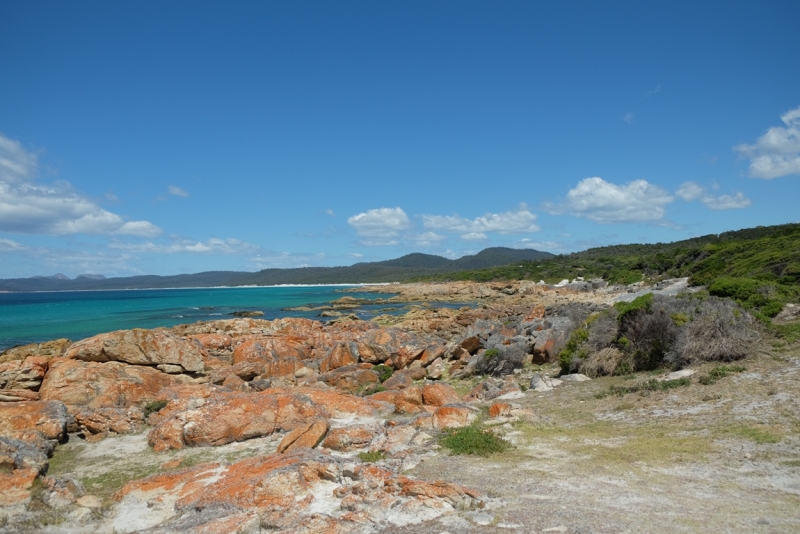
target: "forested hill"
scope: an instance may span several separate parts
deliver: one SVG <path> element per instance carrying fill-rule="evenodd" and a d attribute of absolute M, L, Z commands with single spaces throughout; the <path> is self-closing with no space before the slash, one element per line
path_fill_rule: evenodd
<path fill-rule="evenodd" d="M 259 285 L 304 284 L 372 283 L 404 281 L 414 277 L 435 275 L 467 270 L 506 265 L 514 262 L 533 261 L 555 257 L 551 253 L 534 250 L 521 250 L 499 247 L 486 249 L 476 254 L 452 260 L 438 256 L 418 253 L 410 254 L 397 259 L 338 267 L 314 267 L 283 269 L 267 269 L 256 272 L 214 271 L 168 276 L 153 275 L 109 278 L 103 279 L 95 275 L 83 275 L 72 280 L 62 275 L 16 279 L 0 279 L 0 291 L 45 291 L 204 287 Z"/>

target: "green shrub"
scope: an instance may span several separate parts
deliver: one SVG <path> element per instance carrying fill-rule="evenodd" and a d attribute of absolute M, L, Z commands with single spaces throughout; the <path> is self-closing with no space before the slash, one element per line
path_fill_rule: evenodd
<path fill-rule="evenodd" d="M 366 452 L 361 452 L 357 455 L 361 461 L 365 463 L 374 463 L 381 460 L 385 459 L 386 455 L 383 451 L 370 451 Z"/>
<path fill-rule="evenodd" d="M 165 400 L 156 400 L 158 401 L 153 401 L 146 404 L 143 410 L 143 417 L 146 422 L 151 414 L 158 412 L 164 408 L 169 402 Z"/>
<path fill-rule="evenodd" d="M 647 293 L 636 298 L 630 302 L 618 302 L 613 305 L 618 310 L 618 320 L 621 324 L 630 316 L 641 311 L 648 313 L 651 311 L 654 300 L 654 293 Z"/>
<path fill-rule="evenodd" d="M 439 441 L 440 445 L 449 449 L 453 454 L 460 455 L 464 454 L 481 456 L 485 457 L 497 452 L 503 452 L 511 447 L 510 443 L 487 431 L 479 428 L 475 425 L 471 425 L 462 428 L 446 430 Z"/>
<path fill-rule="evenodd" d="M 715 280 L 709 285 L 708 290 L 711 295 L 722 297 L 728 297 L 741 302 L 747 301 L 751 296 L 756 295 L 763 282 L 750 278 L 720 277 Z"/>
<path fill-rule="evenodd" d="M 580 360 L 588 356 L 588 349 L 580 347 L 589 339 L 589 331 L 583 327 L 575 330 L 571 335 L 566 345 L 559 354 L 559 362 L 561 367 L 562 373 L 570 373 L 580 362 Z"/>
<path fill-rule="evenodd" d="M 485 359 L 488 360 L 498 355 L 500 351 L 496 348 L 490 348 L 485 351 L 484 356 Z"/>
<path fill-rule="evenodd" d="M 728 376 L 734 373 L 740 373 L 746 371 L 745 367 L 737 365 L 730 366 L 726 365 L 721 365 L 713 368 L 705 375 L 699 376 L 698 382 L 704 385 L 710 385 L 715 383 L 720 379 Z"/>
<path fill-rule="evenodd" d="M 380 382 L 382 383 L 389 379 L 393 374 L 394 370 L 392 367 L 382 364 L 373 367 L 372 370 L 378 373 L 378 377 Z"/>

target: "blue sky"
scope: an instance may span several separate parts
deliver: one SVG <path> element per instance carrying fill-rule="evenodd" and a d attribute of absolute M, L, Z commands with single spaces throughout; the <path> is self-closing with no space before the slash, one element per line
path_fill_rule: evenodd
<path fill-rule="evenodd" d="M 114 276 L 347 264 L 393 258 L 415 251 L 457 257 L 491 246 L 527 247 L 561 253 L 615 243 L 672 241 L 751 226 L 800 222 L 800 4 L 796 2 L 472 2 L 464 1 L 304 2 L 7 2 L 0 3 L 0 279 L 54 273 Z"/>

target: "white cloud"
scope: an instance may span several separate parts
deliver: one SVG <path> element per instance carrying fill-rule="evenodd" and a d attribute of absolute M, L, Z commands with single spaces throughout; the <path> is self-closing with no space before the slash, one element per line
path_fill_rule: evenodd
<path fill-rule="evenodd" d="M 269 252 L 252 257 L 248 260 L 258 269 L 275 268 L 293 268 L 308 267 L 314 264 L 318 265 L 325 260 L 326 256 L 322 253 L 312 254 L 297 254 L 286 252 L 277 253 L 273 252 Z"/>
<path fill-rule="evenodd" d="M 485 233 L 479 232 L 469 232 L 471 233 L 464 234 L 460 236 L 461 239 L 466 240 L 483 240 L 487 239 L 487 235 Z"/>
<path fill-rule="evenodd" d="M 349 217 L 347 221 L 349 225 L 353 227 L 361 238 L 361 243 L 368 246 L 374 246 L 393 245 L 398 243 L 397 239 L 402 231 L 410 229 L 411 225 L 409 218 L 400 207 L 394 208 L 382 208 L 374 209 Z"/>
<path fill-rule="evenodd" d="M 170 185 L 168 189 L 169 194 L 171 195 L 180 197 L 185 198 L 189 196 L 188 192 L 181 188 L 176 186 Z"/>
<path fill-rule="evenodd" d="M 9 239 L 0 238 L 0 252 L 19 252 L 23 251 L 28 250 L 28 247 Z"/>
<path fill-rule="evenodd" d="M 458 216 L 423 215 L 423 223 L 426 229 L 455 232 L 461 234 L 462 239 L 485 239 L 487 233 L 513 234 L 535 232 L 541 230 L 535 223 L 537 216 L 529 211 L 527 206 L 523 203 L 514 211 L 496 214 L 489 213 L 471 220 Z"/>
<path fill-rule="evenodd" d="M 702 201 L 709 209 L 716 210 L 738 209 L 747 207 L 751 205 L 752 201 L 741 192 L 738 192 L 734 195 L 722 195 L 717 197 L 709 196 L 704 197 Z"/>
<path fill-rule="evenodd" d="M 634 113 L 631 112 L 627 112 L 622 118 L 622 120 L 628 124 L 631 124 L 635 122 L 635 117 Z"/>
<path fill-rule="evenodd" d="M 636 180 L 621 186 L 610 183 L 597 176 L 584 179 L 574 188 L 567 193 L 566 205 L 562 209 L 575 216 L 582 217 L 601 223 L 646 222 L 661 220 L 666 212 L 663 206 L 673 201 L 673 197 L 664 190 L 644 180 Z"/>
<path fill-rule="evenodd" d="M 714 196 L 705 194 L 706 188 L 692 181 L 682 183 L 676 192 L 677 196 L 686 201 L 692 201 L 700 199 L 703 204 L 710 209 L 717 210 L 738 209 L 747 207 L 751 205 L 752 201 L 741 192 L 736 192 L 735 195 L 726 195 Z M 715 185 L 711 188 L 715 190 L 719 187 Z"/>
<path fill-rule="evenodd" d="M 164 245 L 150 242 L 140 243 L 132 243 L 114 242 L 109 245 L 110 248 L 132 252 L 141 252 L 167 254 L 180 253 L 221 254 L 240 255 L 251 254 L 259 250 L 258 246 L 230 238 L 226 239 L 211 238 L 205 241 L 197 241 L 189 239 L 183 239 L 177 240 L 170 244 Z"/>
<path fill-rule="evenodd" d="M 411 237 L 417 246 L 428 247 L 437 245 L 443 241 L 447 240 L 447 236 L 428 231 Z"/>
<path fill-rule="evenodd" d="M 326 214 L 328 214 L 330 216 L 335 217 L 335 213 L 334 210 L 329 208 L 329 209 L 326 210 Z"/>
<path fill-rule="evenodd" d="M 547 251 L 560 250 L 564 247 L 559 243 L 551 241 L 546 242 L 534 241 L 527 238 L 522 238 L 516 245 L 517 248 L 534 249 L 541 251 Z"/>
<path fill-rule="evenodd" d="M 771 179 L 792 174 L 800 175 L 800 106 L 783 114 L 780 118 L 786 127 L 777 126 L 771 128 L 752 145 L 744 144 L 737 145 L 733 148 L 742 155 L 750 159 L 749 175 L 756 178 Z"/>
<path fill-rule="evenodd" d="M 691 181 L 686 182 L 682 183 L 676 192 L 677 196 L 686 201 L 692 201 L 697 199 L 701 197 L 704 191 L 704 188 L 695 182 Z"/>
<path fill-rule="evenodd" d="M 37 159 L 36 155 L 26 151 L 18 141 L 10 139 L 0 134 L 0 181 L 9 184 L 13 184 L 26 182 L 32 179 L 37 169 Z"/>
<path fill-rule="evenodd" d="M 20 143 L 0 135 L 0 231 L 29 234 L 63 235 L 80 233 L 87 234 L 116 234 L 152 237 L 161 233 L 161 229 L 146 221 L 126 221 L 120 216 L 103 209 L 94 202 L 74 191 L 68 182 L 60 181 L 50 185 L 40 185 L 32 183 L 38 167 L 36 155 L 26 151 Z"/>

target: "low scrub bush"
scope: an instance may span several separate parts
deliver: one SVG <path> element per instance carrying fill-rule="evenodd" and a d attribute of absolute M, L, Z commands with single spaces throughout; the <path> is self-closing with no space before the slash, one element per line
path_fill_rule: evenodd
<path fill-rule="evenodd" d="M 621 366 L 626 358 L 624 353 L 615 347 L 606 347 L 590 355 L 580 366 L 579 371 L 587 376 L 594 378 L 599 376 L 619 374 L 618 369 L 621 371 Z M 625 366 L 629 371 L 630 364 Z"/>
<path fill-rule="evenodd" d="M 703 361 L 732 361 L 744 358 L 753 352 L 762 337 L 758 326 L 751 316 L 735 303 L 726 299 L 710 298 L 699 306 L 699 312 L 695 318 L 682 329 L 670 357 L 673 364 L 680 367 Z"/>
<path fill-rule="evenodd" d="M 498 452 L 503 452 L 511 447 L 510 443 L 495 435 L 488 431 L 482 429 L 475 425 L 471 425 L 462 428 L 446 430 L 439 441 L 440 445 L 449 449 L 453 454 L 460 455 L 464 454 L 481 456 L 485 457 Z"/>
<path fill-rule="evenodd" d="M 737 365 L 730 366 L 726 365 L 721 365 L 713 368 L 705 375 L 700 376 L 698 380 L 702 385 L 710 385 L 715 383 L 720 379 L 735 373 L 740 373 L 746 371 L 745 367 Z"/>
<path fill-rule="evenodd" d="M 373 367 L 372 370 L 378 373 L 378 377 L 380 382 L 382 383 L 389 379 L 393 374 L 394 371 L 392 367 L 382 364 Z"/>
<path fill-rule="evenodd" d="M 589 331 L 586 327 L 582 327 L 575 330 L 571 335 L 566 345 L 559 354 L 559 363 L 563 374 L 570 373 L 578 369 L 583 360 L 589 355 L 589 348 L 582 345 L 589 339 Z"/>
<path fill-rule="evenodd" d="M 607 391 L 597 394 L 595 397 L 601 399 L 613 395 L 622 397 L 627 394 L 640 392 L 666 391 L 680 387 L 688 386 L 692 383 L 689 378 L 684 377 L 679 379 L 661 381 L 654 379 L 628 386 L 610 386 Z"/>

